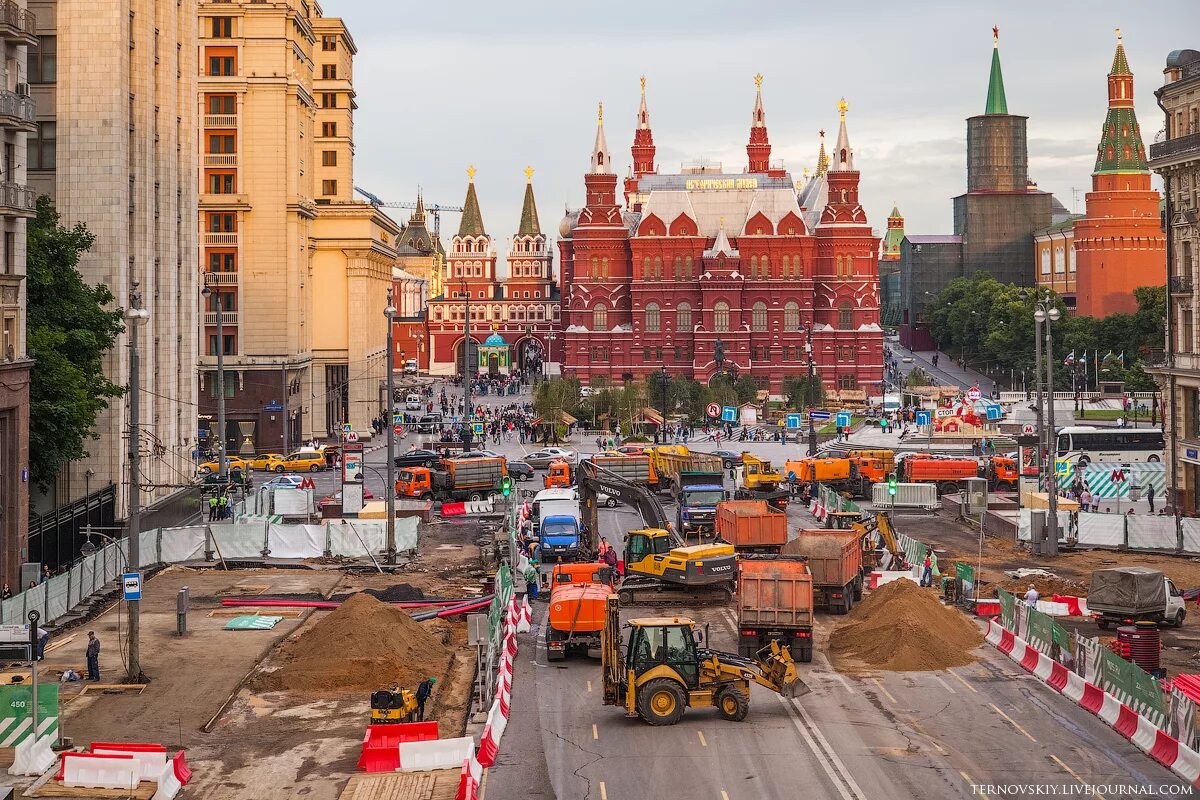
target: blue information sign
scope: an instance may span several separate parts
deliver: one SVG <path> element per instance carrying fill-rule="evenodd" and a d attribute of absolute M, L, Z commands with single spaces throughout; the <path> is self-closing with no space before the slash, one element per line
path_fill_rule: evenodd
<path fill-rule="evenodd" d="M 737 408 L 733 406 L 724 406 L 722 409 L 721 420 L 725 422 L 737 422 Z"/>
<path fill-rule="evenodd" d="M 810 419 L 814 421 L 828 421 L 832 416 L 831 412 L 825 411 L 810 411 L 809 414 Z"/>
<path fill-rule="evenodd" d="M 131 572 L 122 574 L 122 592 L 124 601 L 139 601 L 142 597 L 142 574 L 137 572 Z"/>
<path fill-rule="evenodd" d="M 990 404 L 986 406 L 986 415 L 988 420 L 997 420 L 1001 419 L 1003 414 L 1001 406 L 997 404 Z"/>
<path fill-rule="evenodd" d="M 835 420 L 837 427 L 848 427 L 851 425 L 852 415 L 848 412 L 838 412 Z"/>
<path fill-rule="evenodd" d="M 789 429 L 800 429 L 802 422 L 802 414 L 786 414 L 786 427 Z"/>
<path fill-rule="evenodd" d="M 932 415 L 930 411 L 916 411 L 916 424 L 919 426 L 926 426 L 932 424 Z"/>

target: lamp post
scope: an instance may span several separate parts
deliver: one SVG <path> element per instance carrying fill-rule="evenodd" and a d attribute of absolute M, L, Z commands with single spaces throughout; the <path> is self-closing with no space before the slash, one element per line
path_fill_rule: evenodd
<path fill-rule="evenodd" d="M 662 436 L 663 444 L 666 444 L 666 427 L 668 412 L 668 401 L 667 397 L 668 389 L 667 385 L 668 381 L 668 373 L 664 364 L 660 369 L 660 380 L 662 400 L 662 423 L 660 427 Z"/>
<path fill-rule="evenodd" d="M 811 323 L 807 328 L 807 334 L 805 346 L 808 368 L 808 384 L 805 398 L 808 402 L 806 404 L 810 412 L 808 423 L 808 457 L 814 457 L 817 452 L 817 436 L 815 423 L 811 416 L 816 378 L 816 374 L 812 342 L 813 331 Z"/>
<path fill-rule="evenodd" d="M 471 368 L 470 297 L 469 288 L 465 280 L 461 282 L 465 304 L 464 323 L 463 361 L 464 423 L 462 438 L 464 445 L 464 451 L 470 451 L 472 442 L 472 422 L 473 418 L 471 402 Z"/>
<path fill-rule="evenodd" d="M 547 380 L 550 376 L 550 362 L 552 359 L 552 351 L 554 339 L 557 338 L 552 327 L 546 332 L 547 349 L 546 356 L 543 362 L 543 367 L 544 375 Z"/>
<path fill-rule="evenodd" d="M 1046 450 L 1047 471 L 1045 485 L 1048 498 L 1047 532 L 1045 546 L 1045 555 L 1054 556 L 1058 554 L 1057 506 L 1056 442 L 1054 412 L 1053 340 L 1051 323 L 1060 319 L 1061 313 L 1053 302 L 1050 293 L 1037 298 L 1034 311 L 1035 331 L 1040 345 L 1040 326 L 1044 323 L 1045 329 L 1046 410 L 1044 438 Z M 1039 384 L 1041 377 L 1039 369 Z M 1040 360 L 1040 346 L 1038 355 Z"/>
<path fill-rule="evenodd" d="M 138 348 L 138 328 L 150 315 L 143 307 L 138 281 L 132 281 L 129 296 L 129 305 L 125 312 L 129 334 L 129 410 L 130 416 L 128 458 L 128 517 L 127 526 L 128 564 L 135 568 L 140 564 L 140 453 L 139 449 L 140 429 L 140 368 Z M 128 683 L 145 683 L 145 677 L 140 666 L 140 600 L 131 600 L 127 602 L 128 618 Z"/>
<path fill-rule="evenodd" d="M 217 367 L 217 407 L 218 411 L 217 430 L 219 446 L 218 453 L 218 472 L 220 486 L 225 487 L 228 482 L 228 467 L 226 455 L 227 441 L 226 441 L 224 365 L 223 316 L 223 305 L 221 293 L 213 291 L 206 285 L 202 291 L 202 296 L 206 299 L 212 298 L 216 311 L 217 341 L 216 345 Z M 284 424 L 286 429 L 286 414 Z"/>
<path fill-rule="evenodd" d="M 387 563 L 393 566 L 396 562 L 394 452 L 395 437 L 393 411 L 394 403 L 394 370 L 395 338 L 394 321 L 396 314 L 396 309 L 393 304 L 393 291 L 390 287 L 387 292 L 387 304 L 384 310 L 387 327 L 386 392 L 386 449 L 387 453 L 386 470 L 386 482 L 383 493 L 387 500 L 386 532 L 387 542 Z"/>

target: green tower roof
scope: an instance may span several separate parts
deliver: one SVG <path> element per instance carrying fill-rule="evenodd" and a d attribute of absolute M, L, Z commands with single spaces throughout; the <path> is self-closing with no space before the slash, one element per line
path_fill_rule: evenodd
<path fill-rule="evenodd" d="M 1118 37 L 1118 43 L 1113 62 L 1109 75 L 1128 75 L 1132 74 L 1128 63 L 1122 41 Z"/>
<path fill-rule="evenodd" d="M 1130 173 L 1144 173 L 1148 170 L 1143 142 L 1133 105 L 1133 81 L 1119 32 L 1118 41 L 1112 67 L 1109 73 L 1109 106 L 1097 152 L 1097 158 L 1093 174 Z"/>
<path fill-rule="evenodd" d="M 989 81 L 985 115 L 1007 115 L 1008 113 L 1002 73 L 998 49 L 998 30 L 994 28 L 994 46 Z"/>
<path fill-rule="evenodd" d="M 518 232 L 518 236 L 537 236 L 541 234 L 535 200 L 531 180 L 526 187 L 521 217 Z"/>
<path fill-rule="evenodd" d="M 471 179 L 468 189 L 459 229 L 458 236 L 479 236 L 486 235 L 479 206 L 475 187 L 473 182 L 474 168 L 469 171 Z"/>

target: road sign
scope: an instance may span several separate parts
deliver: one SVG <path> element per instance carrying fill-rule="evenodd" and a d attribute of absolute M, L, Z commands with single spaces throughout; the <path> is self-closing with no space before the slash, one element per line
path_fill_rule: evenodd
<path fill-rule="evenodd" d="M 852 415 L 848 412 L 837 412 L 835 422 L 837 427 L 850 427 L 852 420 Z"/>
<path fill-rule="evenodd" d="M 485 429 L 484 423 L 480 422 L 473 422 L 472 425 L 472 431 L 474 435 L 480 436 L 484 435 Z"/>
<path fill-rule="evenodd" d="M 1055 470 L 1056 474 L 1067 475 L 1070 471 L 1070 462 L 1066 459 L 1055 459 Z"/>
<path fill-rule="evenodd" d="M 1125 475 L 1124 470 L 1120 469 L 1116 469 L 1112 471 L 1111 478 L 1112 481 L 1118 483 L 1124 482 L 1126 479 Z"/>
<path fill-rule="evenodd" d="M 938 407 L 940 408 L 935 409 L 935 414 L 937 418 L 944 418 L 949 417 L 953 415 L 953 410 L 949 408 L 942 408 Z"/>
<path fill-rule="evenodd" d="M 352 424 L 348 423 L 344 423 L 342 426 L 342 430 L 343 434 L 350 434 L 353 430 Z"/>
<path fill-rule="evenodd" d="M 825 411 L 809 411 L 809 418 L 814 421 L 828 421 L 832 416 L 831 412 Z"/>
<path fill-rule="evenodd" d="M 269 412 L 280 412 L 284 410 L 283 405 L 276 400 L 272 400 L 264 405 L 263 410 Z"/>
<path fill-rule="evenodd" d="M 1033 424 L 1027 423 L 1022 426 L 1022 435 L 1031 435 L 1035 433 L 1035 428 Z"/>
<path fill-rule="evenodd" d="M 789 429 L 800 429 L 802 422 L 802 414 L 786 414 L 786 427 Z"/>
<path fill-rule="evenodd" d="M 348 440 L 343 446 L 342 459 L 342 483 L 350 483 L 363 480 L 363 465 L 364 455 L 362 443 Z"/>
<path fill-rule="evenodd" d="M 724 406 L 721 411 L 721 420 L 725 422 L 737 422 L 737 408 L 734 406 Z"/>
<path fill-rule="evenodd" d="M 302 481 L 298 488 L 305 490 L 315 490 L 315 484 L 311 477 L 306 476 Z"/>
<path fill-rule="evenodd" d="M 395 412 L 392 416 L 392 425 L 399 426 L 403 424 L 403 415 Z"/>
<path fill-rule="evenodd" d="M 404 427 L 401 425 L 393 425 L 394 434 L 399 436 L 404 434 Z"/>
<path fill-rule="evenodd" d="M 122 593 L 124 601 L 140 601 L 142 598 L 142 574 L 138 572 L 123 573 L 122 580 Z"/>
<path fill-rule="evenodd" d="M 713 417 L 719 417 L 721 414 L 721 406 L 717 403 L 709 403 L 706 409 L 708 416 Z"/>
<path fill-rule="evenodd" d="M 973 401 L 977 401 L 981 399 L 982 395 L 980 388 L 977 386 L 973 386 L 968 389 L 966 395 L 968 400 Z"/>
<path fill-rule="evenodd" d="M 926 426 L 932 424 L 932 415 L 930 411 L 925 410 L 916 412 L 916 424 L 919 426 Z"/>
<path fill-rule="evenodd" d="M 352 430 L 344 432 L 343 437 L 343 442 L 351 443 L 358 442 L 358 434 Z"/>
<path fill-rule="evenodd" d="M 1000 420 L 1003 414 L 1001 406 L 997 404 L 989 404 L 986 408 L 986 415 L 988 420 Z"/>

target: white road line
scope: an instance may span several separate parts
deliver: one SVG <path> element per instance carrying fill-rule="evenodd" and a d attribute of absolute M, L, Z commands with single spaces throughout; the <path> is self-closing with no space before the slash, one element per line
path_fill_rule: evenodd
<path fill-rule="evenodd" d="M 822 652 L 813 652 L 818 660 L 828 671 L 828 676 L 839 682 L 848 693 L 855 694 L 854 690 L 848 681 L 834 668 L 826 655 Z M 827 673 L 817 673 L 821 675 Z"/>
<path fill-rule="evenodd" d="M 972 787 L 978 786 L 972 778 L 964 771 L 960 770 L 960 774 L 967 783 Z M 988 796 L 981 790 L 976 789 L 972 791 L 972 796 L 980 797 L 984 800 L 989 800 Z"/>
<path fill-rule="evenodd" d="M 988 703 L 989 706 L 998 714 L 1012 725 L 1015 729 L 1021 733 L 1031 741 L 1036 743 L 1038 741 L 1033 737 L 1017 722 L 993 703 Z"/>
<path fill-rule="evenodd" d="M 607 796 L 605 783 L 602 780 L 599 785 L 601 800 L 607 800 Z"/>
<path fill-rule="evenodd" d="M 587 692 L 590 693 L 592 692 L 592 685 L 591 680 L 587 681 Z"/>
<path fill-rule="evenodd" d="M 978 693 L 978 689 L 977 689 L 956 672 L 952 669 L 947 669 L 946 671 L 953 676 L 974 693 Z"/>
<path fill-rule="evenodd" d="M 1085 781 L 1059 758 L 1055 755 L 1051 754 L 1050 758 L 1054 761 L 1074 778 L 1083 786 L 1087 787 L 1089 784 Z M 1104 800 L 1104 796 L 1098 793 L 1093 793 L 1090 795 L 1100 800 Z"/>
<path fill-rule="evenodd" d="M 816 758 L 817 762 L 826 773 L 840 796 L 845 800 L 866 800 L 865 796 L 851 776 L 844 764 L 816 726 L 802 705 L 795 700 L 787 700 L 775 695 L 787 710 L 794 726 Z"/>
<path fill-rule="evenodd" d="M 697 732 L 700 744 L 703 747 L 707 747 L 707 743 L 705 738 L 703 732 L 697 729 Z"/>
<path fill-rule="evenodd" d="M 598 731 L 597 726 L 594 722 L 591 727 L 592 729 L 592 736 L 593 740 L 598 740 Z"/>
<path fill-rule="evenodd" d="M 879 680 L 875 678 L 870 678 L 871 682 L 875 684 L 878 688 L 889 700 L 893 705 L 898 705 L 896 699 L 890 694 Z"/>
<path fill-rule="evenodd" d="M 933 675 L 934 680 L 940 684 L 951 694 L 955 694 L 958 692 L 947 683 L 939 676 Z"/>

